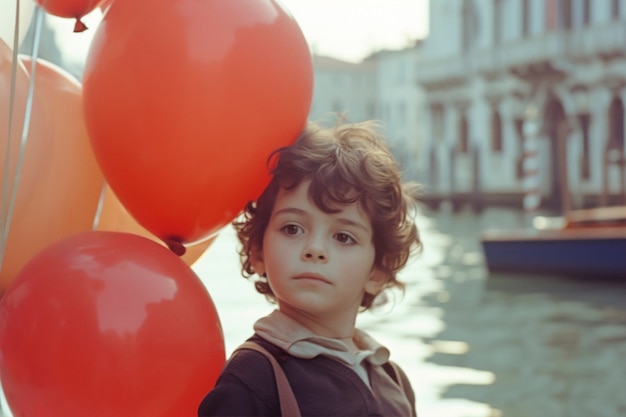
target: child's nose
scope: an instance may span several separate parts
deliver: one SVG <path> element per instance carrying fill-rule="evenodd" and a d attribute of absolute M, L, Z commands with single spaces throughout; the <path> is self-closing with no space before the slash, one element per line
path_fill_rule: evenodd
<path fill-rule="evenodd" d="M 304 256 L 306 260 L 317 260 L 324 261 L 327 259 L 326 258 L 325 254 L 314 251 L 306 251 Z"/>
<path fill-rule="evenodd" d="M 305 248 L 303 252 L 303 260 L 308 261 L 327 261 L 327 254 L 325 249 L 323 245 L 318 242 L 311 240 Z"/>

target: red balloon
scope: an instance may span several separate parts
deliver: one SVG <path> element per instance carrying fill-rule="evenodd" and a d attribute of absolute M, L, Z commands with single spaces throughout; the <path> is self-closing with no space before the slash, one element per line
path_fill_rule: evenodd
<path fill-rule="evenodd" d="M 195 415 L 201 399 L 213 386 L 225 360 L 223 336 L 218 317 L 212 301 L 204 286 L 192 270 L 174 254 L 149 239 L 126 233 L 108 232 L 86 232 L 59 241 L 36 255 L 17 276 L 0 302 L 0 376 L 9 405 L 15 417 L 101 417 L 122 416 L 146 417 Z"/>
<path fill-rule="evenodd" d="M 305 124 L 312 98 L 313 70 L 308 46 L 296 21 L 273 0 L 173 0 L 158 2 L 150 0 L 114 1 L 101 22 L 91 44 L 83 77 L 85 117 L 94 151 L 109 185 L 132 216 L 145 228 L 166 242 L 189 243 L 207 238 L 236 217 L 247 201 L 257 198 L 268 181 L 266 158 L 276 148 L 293 142 Z"/>

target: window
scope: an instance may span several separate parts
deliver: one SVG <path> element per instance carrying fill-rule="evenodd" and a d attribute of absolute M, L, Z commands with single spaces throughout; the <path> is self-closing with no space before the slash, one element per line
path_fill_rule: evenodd
<path fill-rule="evenodd" d="M 443 106 L 439 104 L 431 105 L 432 125 L 432 133 L 434 141 L 443 141 L 445 132 L 444 125 L 445 122 L 444 117 L 444 110 Z"/>
<path fill-rule="evenodd" d="M 478 18 L 475 6 L 472 0 L 464 0 L 462 10 L 462 29 L 461 33 L 462 39 L 461 38 L 462 49 L 465 51 L 470 49 L 476 38 L 478 27 L 479 29 Z"/>
<path fill-rule="evenodd" d="M 491 150 L 495 152 L 500 152 L 503 150 L 502 135 L 502 128 L 501 119 L 500 115 L 498 111 L 494 109 L 491 116 L 491 130 L 490 134 L 491 136 Z"/>
<path fill-rule="evenodd" d="M 559 0 L 546 0 L 545 8 L 546 6 L 545 23 L 545 27 L 547 32 L 553 31 L 558 28 L 558 24 L 557 1 Z"/>
<path fill-rule="evenodd" d="M 582 21 L 583 25 L 589 25 L 591 21 L 591 15 L 590 0 L 583 0 Z"/>
<path fill-rule="evenodd" d="M 524 177 L 524 170 L 523 166 L 524 160 L 524 137 L 523 132 L 524 118 L 519 118 L 514 121 L 515 133 L 518 143 L 518 147 L 519 151 L 516 166 L 516 174 L 518 181 Z"/>
<path fill-rule="evenodd" d="M 502 10 L 502 0 L 494 0 L 493 17 L 493 43 L 496 45 L 500 43 L 502 35 L 502 25 L 501 27 L 503 15 Z"/>
<path fill-rule="evenodd" d="M 458 146 L 457 148 L 459 153 L 467 153 L 469 150 L 469 130 L 467 118 L 465 114 L 462 114 L 459 121 L 458 130 Z"/>
<path fill-rule="evenodd" d="M 572 25 L 572 12 L 573 10 L 571 0 L 559 0 L 559 15 L 560 27 L 566 29 L 571 29 Z"/>
<path fill-rule="evenodd" d="M 619 19 L 621 11 L 621 6 L 620 4 L 622 0 L 611 0 L 611 14 L 612 18 L 617 19 L 615 20 Z"/>
<path fill-rule="evenodd" d="M 609 137 L 608 144 L 609 148 L 624 149 L 625 142 L 624 135 L 624 107 L 622 101 L 619 97 L 614 97 L 609 108 Z"/>
<path fill-rule="evenodd" d="M 529 17 L 530 12 L 529 8 L 530 8 L 529 0 L 522 0 L 522 17 L 521 28 L 522 36 L 528 36 L 530 32 L 530 27 L 529 29 L 530 21 L 530 15 Z"/>
<path fill-rule="evenodd" d="M 590 140 L 589 136 L 590 118 L 590 114 L 579 114 L 578 117 L 579 125 L 581 130 L 582 138 L 582 153 L 580 162 L 581 166 L 581 178 L 585 180 L 589 180 L 591 176 L 590 163 Z"/>

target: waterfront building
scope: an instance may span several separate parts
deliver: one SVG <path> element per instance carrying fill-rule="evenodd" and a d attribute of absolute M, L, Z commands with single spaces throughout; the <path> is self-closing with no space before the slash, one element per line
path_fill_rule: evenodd
<path fill-rule="evenodd" d="M 402 49 L 393 51 L 385 50 L 374 55 L 377 62 L 377 90 L 379 117 L 384 125 L 386 135 L 389 139 L 393 152 L 401 166 L 406 178 L 415 180 L 421 176 L 419 160 L 421 142 L 427 114 L 423 111 L 424 101 L 422 88 L 416 83 L 416 73 L 418 66 L 420 43 L 416 41 L 414 44 Z"/>
<path fill-rule="evenodd" d="M 377 86 L 376 61 L 372 59 L 367 59 L 359 63 L 352 63 L 325 56 L 313 55 L 314 81 L 313 98 L 309 118 L 313 120 L 326 120 L 332 117 L 331 113 L 342 113 L 350 122 L 357 122 L 377 117 Z"/>
<path fill-rule="evenodd" d="M 462 202 L 510 204 L 532 210 L 540 208 L 567 209 L 626 202 L 626 156 L 624 142 L 624 102 L 626 98 L 626 0 L 437 0 L 429 2 L 430 34 L 422 43 L 417 72 L 417 81 L 424 89 L 428 116 L 419 161 L 424 170 L 423 182 L 430 197 Z"/>
<path fill-rule="evenodd" d="M 383 50 L 372 54 L 359 63 L 353 63 L 323 56 L 313 56 L 314 70 L 314 90 L 312 106 L 309 119 L 333 122 L 332 113 L 343 113 L 349 121 L 356 122 L 373 119 L 380 121 L 393 153 L 397 158 L 407 179 L 416 179 L 419 175 L 419 166 L 416 162 L 420 153 L 419 146 L 425 124 L 422 119 L 428 115 L 423 110 L 422 88 L 415 82 L 419 49 L 419 42 L 413 42 L 405 48 L 397 50 Z"/>

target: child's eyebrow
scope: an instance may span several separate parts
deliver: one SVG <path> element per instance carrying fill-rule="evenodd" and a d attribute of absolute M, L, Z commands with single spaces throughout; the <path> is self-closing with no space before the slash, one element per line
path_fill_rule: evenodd
<path fill-rule="evenodd" d="M 303 210 L 298 208 L 291 207 L 288 207 L 277 210 L 274 214 L 274 217 L 283 214 L 292 214 L 303 215 L 307 213 Z"/>
<path fill-rule="evenodd" d="M 371 232 L 371 229 L 364 224 L 360 222 L 356 221 L 346 218 L 338 218 L 337 221 L 342 224 L 349 226 L 355 227 L 361 229 L 366 232 L 369 233 Z"/>

